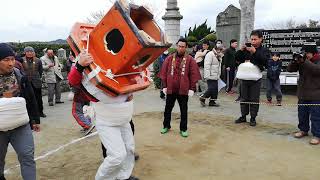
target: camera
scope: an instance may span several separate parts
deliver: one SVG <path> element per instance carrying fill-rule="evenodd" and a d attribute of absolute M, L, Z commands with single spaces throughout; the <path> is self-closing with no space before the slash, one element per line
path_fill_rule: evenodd
<path fill-rule="evenodd" d="M 302 52 L 294 52 L 293 55 L 293 61 L 297 62 L 303 60 L 307 59 L 306 58 L 305 54 L 302 50 Z"/>
<path fill-rule="evenodd" d="M 252 45 L 250 42 L 249 43 L 245 43 L 246 47 L 251 47 Z"/>

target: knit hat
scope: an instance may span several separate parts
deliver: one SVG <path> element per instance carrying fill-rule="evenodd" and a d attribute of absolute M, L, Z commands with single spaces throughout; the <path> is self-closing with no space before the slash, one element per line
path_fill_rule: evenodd
<path fill-rule="evenodd" d="M 4 43 L 0 43 L 0 60 L 1 60 L 7 57 L 11 56 L 15 56 L 15 54 L 13 50 L 8 44 Z"/>
<path fill-rule="evenodd" d="M 24 53 L 29 52 L 34 52 L 34 48 L 30 46 L 28 46 L 24 48 Z"/>
<path fill-rule="evenodd" d="M 305 51 L 307 53 L 311 53 L 316 54 L 318 52 L 316 42 L 312 39 L 308 39 L 304 44 L 302 48 L 302 51 Z"/>

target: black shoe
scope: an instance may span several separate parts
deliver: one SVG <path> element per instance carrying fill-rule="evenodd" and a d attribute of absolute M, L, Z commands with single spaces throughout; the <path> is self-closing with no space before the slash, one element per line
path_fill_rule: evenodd
<path fill-rule="evenodd" d="M 140 156 L 136 153 L 134 153 L 134 155 L 135 161 L 139 160 Z"/>
<path fill-rule="evenodd" d="M 201 105 L 201 106 L 205 107 L 206 106 L 205 101 L 206 99 L 200 96 L 199 100 Z"/>
<path fill-rule="evenodd" d="M 130 176 L 127 180 L 138 180 L 140 179 L 134 176 Z"/>
<path fill-rule="evenodd" d="M 65 102 L 62 101 L 56 101 L 56 104 L 61 104 Z"/>
<path fill-rule="evenodd" d="M 209 106 L 216 107 L 218 107 L 221 106 L 214 101 L 210 101 L 209 104 Z"/>
<path fill-rule="evenodd" d="M 282 106 L 282 102 L 281 101 L 277 101 L 277 106 Z"/>
<path fill-rule="evenodd" d="M 247 122 L 245 117 L 242 116 L 235 121 L 236 124 L 243 123 Z"/>
<path fill-rule="evenodd" d="M 95 127 L 95 125 L 91 125 L 88 129 L 85 130 L 84 135 L 85 136 L 89 135 L 91 133 Z"/>
<path fill-rule="evenodd" d="M 47 117 L 46 114 L 42 113 L 40 113 L 40 117 L 44 117 L 43 118 Z"/>
<path fill-rule="evenodd" d="M 54 106 L 53 102 L 49 102 L 49 106 Z"/>
<path fill-rule="evenodd" d="M 3 174 L 2 176 L 1 174 L 0 179 L 1 180 L 6 180 Z"/>
<path fill-rule="evenodd" d="M 256 126 L 257 122 L 256 124 L 256 119 L 255 118 L 251 118 L 250 121 L 250 126 L 252 126 L 252 127 Z"/>

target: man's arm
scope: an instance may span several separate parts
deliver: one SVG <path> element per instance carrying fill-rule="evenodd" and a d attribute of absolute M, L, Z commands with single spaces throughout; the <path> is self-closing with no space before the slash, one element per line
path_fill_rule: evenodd
<path fill-rule="evenodd" d="M 23 93 L 25 94 L 21 94 L 21 95 L 24 99 L 25 97 L 27 110 L 31 127 L 33 127 L 33 125 L 40 124 L 40 116 L 39 111 L 34 93 L 34 92 L 30 83 L 26 77 L 22 77 L 21 81 L 22 85 L 23 90 L 24 89 Z"/>
<path fill-rule="evenodd" d="M 258 64 L 256 65 L 261 65 L 266 67 L 267 65 L 268 59 L 270 59 L 270 54 L 268 50 L 267 49 L 263 49 L 259 51 L 256 51 L 252 56 L 254 61 L 252 62 L 257 62 Z"/>
<path fill-rule="evenodd" d="M 318 76 L 320 75 L 320 64 L 315 64 L 308 60 L 304 60 L 306 61 L 301 65 L 301 68 L 303 68 L 304 72 L 307 72 L 312 74 Z"/>
<path fill-rule="evenodd" d="M 168 65 L 170 60 L 170 56 L 168 56 L 164 61 L 161 68 L 159 75 L 160 79 L 161 79 L 163 84 L 163 88 L 166 88 L 167 86 L 167 81 L 168 69 Z"/>
<path fill-rule="evenodd" d="M 47 64 L 43 58 L 39 59 L 42 61 L 42 66 L 44 71 L 48 71 L 50 67 L 49 64 Z"/>
<path fill-rule="evenodd" d="M 190 90 L 194 91 L 195 93 L 196 89 L 196 84 L 201 78 L 201 77 L 200 73 L 199 68 L 196 62 L 193 58 L 191 58 L 190 63 L 189 80 L 190 78 Z"/>
<path fill-rule="evenodd" d="M 92 56 L 89 53 L 83 52 L 77 57 L 78 61 L 77 61 L 75 66 L 71 68 L 71 70 L 69 74 L 68 75 L 69 84 L 72 86 L 76 87 L 80 87 L 82 79 L 82 73 L 85 68 L 86 67 L 90 65 L 93 61 L 93 60 Z"/>
<path fill-rule="evenodd" d="M 43 67 L 42 62 L 40 59 L 38 62 L 38 71 L 41 79 L 43 72 Z"/>
<path fill-rule="evenodd" d="M 223 62 L 226 68 L 228 68 L 229 67 L 230 69 L 231 63 L 233 59 L 232 52 L 231 54 L 230 49 L 227 49 L 224 55 L 224 59 L 223 57 L 224 62 Z"/>
<path fill-rule="evenodd" d="M 291 61 L 293 62 L 290 62 L 287 68 L 287 71 L 290 72 L 297 72 L 299 69 L 299 64 L 295 61 Z"/>

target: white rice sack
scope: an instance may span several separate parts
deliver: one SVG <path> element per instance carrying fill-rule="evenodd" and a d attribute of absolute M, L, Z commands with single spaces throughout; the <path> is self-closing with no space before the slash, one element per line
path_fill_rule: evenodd
<path fill-rule="evenodd" d="M 102 102 L 93 103 L 92 102 L 95 113 L 96 119 L 96 123 L 102 123 L 109 126 L 119 126 L 130 122 L 132 118 L 133 112 L 133 100 L 129 102 L 110 104 L 106 104 Z"/>
<path fill-rule="evenodd" d="M 247 62 L 240 64 L 238 68 L 237 75 L 236 73 L 236 78 L 243 80 L 258 80 L 262 78 L 262 73 L 258 67 L 250 62 Z"/>
<path fill-rule="evenodd" d="M 29 119 L 26 107 L 26 102 L 24 98 L 18 97 L 15 97 L 11 98 L 0 98 L 0 131 L 8 131 L 16 128 L 26 124 L 29 122 Z"/>

